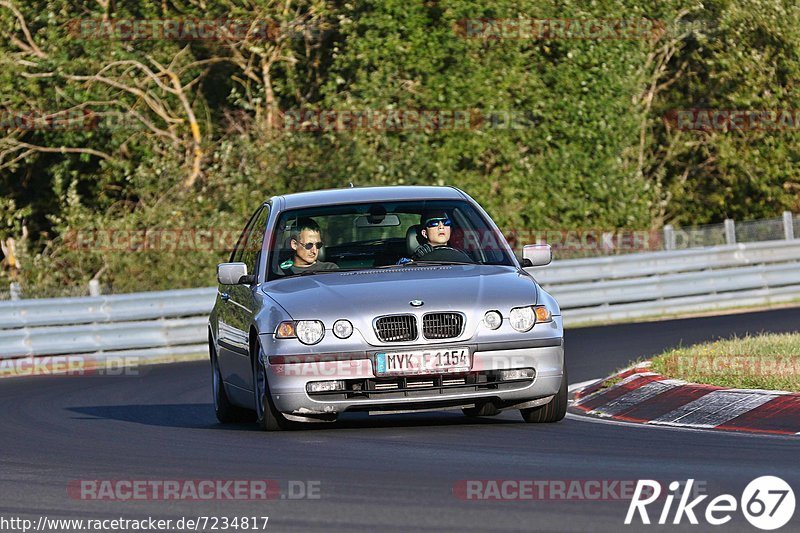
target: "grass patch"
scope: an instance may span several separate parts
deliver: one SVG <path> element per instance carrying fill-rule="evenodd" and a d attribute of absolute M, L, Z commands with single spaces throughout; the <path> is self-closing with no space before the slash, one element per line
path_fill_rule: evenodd
<path fill-rule="evenodd" d="M 666 377 L 685 380 L 690 382 L 735 388 L 779 390 L 800 392 L 800 334 L 768 334 L 729 339 L 673 349 L 666 352 L 652 359 L 652 370 Z"/>
<path fill-rule="evenodd" d="M 615 375 L 615 376 L 605 379 L 598 390 L 599 391 L 612 387 L 622 381 L 622 378 L 619 377 Z"/>

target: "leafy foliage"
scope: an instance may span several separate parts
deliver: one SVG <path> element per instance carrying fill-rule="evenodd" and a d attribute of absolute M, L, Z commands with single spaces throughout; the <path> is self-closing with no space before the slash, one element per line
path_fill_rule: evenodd
<path fill-rule="evenodd" d="M 95 230 L 240 229 L 257 204 L 272 195 L 345 185 L 432 184 L 459 186 L 479 201 L 504 229 L 636 228 L 774 216 L 784 209 L 800 209 L 798 170 L 791 163 L 800 152 L 796 133 L 777 131 L 678 131 L 662 118 L 675 109 L 798 109 L 794 86 L 800 70 L 798 8 L 781 1 L 670 0 L 653 5 L 636 0 L 495 1 L 449 0 L 419 3 L 384 0 L 352 2 L 237 0 L 128 3 L 0 0 L 0 23 L 11 30 L 0 34 L 0 110 L 63 118 L 69 112 L 84 113 L 80 128 L 5 128 L 0 143 L 0 232 L 16 242 L 16 266 L 4 265 L 0 281 L 19 280 L 30 295 L 57 294 L 95 278 L 115 292 L 211 284 L 214 264 L 227 256 L 224 247 L 131 252 L 74 246 L 69 236 Z M 533 19 L 658 19 L 663 31 L 632 39 L 509 39 L 466 38 L 458 29 L 465 19 Z M 75 20 L 164 19 L 217 19 L 227 17 L 269 27 L 268 37 L 223 35 L 215 40 L 167 39 L 123 40 L 77 33 Z M 366 128 L 312 131 L 288 127 L 282 116 L 297 110 L 388 113 L 401 111 L 466 112 L 476 119 L 470 128 Z"/>

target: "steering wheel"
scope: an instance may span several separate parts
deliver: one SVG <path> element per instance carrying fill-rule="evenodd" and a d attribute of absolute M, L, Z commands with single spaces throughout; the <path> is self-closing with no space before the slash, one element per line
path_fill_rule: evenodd
<path fill-rule="evenodd" d="M 432 248 L 434 249 L 418 258 L 418 260 L 425 261 L 446 261 L 470 263 L 474 263 L 474 260 L 464 252 L 455 248 L 448 246 L 440 246 Z"/>

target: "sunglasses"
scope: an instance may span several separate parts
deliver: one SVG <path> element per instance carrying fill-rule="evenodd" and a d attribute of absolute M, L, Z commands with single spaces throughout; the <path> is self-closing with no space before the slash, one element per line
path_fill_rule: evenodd
<path fill-rule="evenodd" d="M 438 226 L 440 222 L 447 227 L 451 226 L 451 220 L 448 218 L 432 218 L 426 220 L 425 224 L 426 228 L 433 228 Z"/>
<path fill-rule="evenodd" d="M 311 250 L 315 245 L 318 250 L 322 248 L 324 246 L 323 242 L 319 242 L 313 243 L 312 242 L 306 243 L 302 243 L 298 242 L 299 245 L 307 250 Z"/>

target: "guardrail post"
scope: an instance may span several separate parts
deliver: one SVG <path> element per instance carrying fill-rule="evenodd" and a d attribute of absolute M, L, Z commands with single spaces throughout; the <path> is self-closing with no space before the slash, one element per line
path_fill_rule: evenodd
<path fill-rule="evenodd" d="M 734 221 L 731 219 L 725 219 L 724 224 L 725 235 L 727 244 L 736 244 L 735 225 Z"/>
<path fill-rule="evenodd" d="M 20 284 L 17 282 L 11 282 L 9 286 L 10 294 L 10 300 L 20 300 L 22 296 L 22 290 Z"/>
<path fill-rule="evenodd" d="M 665 250 L 674 250 L 676 246 L 675 232 L 673 226 L 668 224 L 663 227 L 663 235 L 664 241 L 663 245 Z"/>
<path fill-rule="evenodd" d="M 100 296 L 101 292 L 99 280 L 93 279 L 89 281 L 89 295 L 94 297 L 96 296 Z"/>
<path fill-rule="evenodd" d="M 783 215 L 784 235 L 786 240 L 792 240 L 796 237 L 794 235 L 793 220 L 793 216 L 792 212 L 788 211 L 784 211 Z"/>

